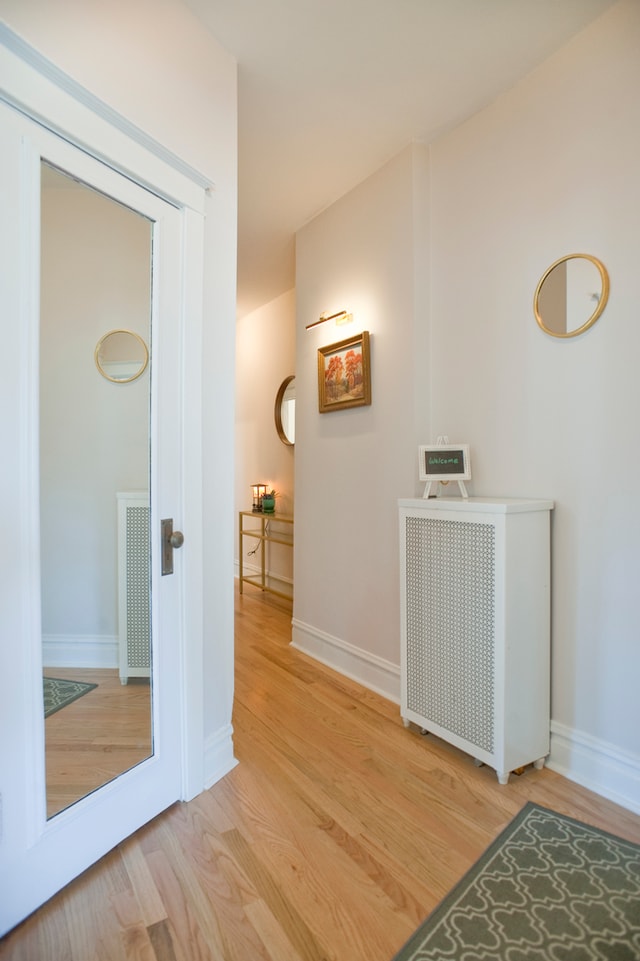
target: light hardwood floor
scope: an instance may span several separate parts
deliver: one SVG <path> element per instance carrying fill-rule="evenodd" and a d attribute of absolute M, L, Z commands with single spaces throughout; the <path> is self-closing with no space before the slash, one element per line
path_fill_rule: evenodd
<path fill-rule="evenodd" d="M 435 738 L 402 727 L 397 707 L 290 648 L 290 606 L 248 588 L 237 600 L 236 651 L 235 747 L 240 764 L 222 781 L 190 803 L 175 805 L 118 847 L 0 942 L 1 961 L 278 961 L 387 961 L 528 799 L 640 842 L 640 818 L 547 770 L 525 772 L 501 787 L 490 768 L 476 768 L 470 758 Z"/>
<path fill-rule="evenodd" d="M 45 675 L 98 684 L 94 690 L 46 718 L 45 725 L 47 816 L 52 816 L 148 757 L 151 752 L 151 699 L 148 679 L 132 677 L 126 685 L 121 685 L 118 670 L 96 669 L 51 668 L 44 671 Z"/>

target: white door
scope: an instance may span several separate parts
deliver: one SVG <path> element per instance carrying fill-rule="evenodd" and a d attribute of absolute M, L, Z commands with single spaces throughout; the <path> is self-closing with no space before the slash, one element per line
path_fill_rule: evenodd
<path fill-rule="evenodd" d="M 7 931 L 124 838 L 182 796 L 182 671 L 184 606 L 183 557 L 190 544 L 175 553 L 173 575 L 161 574 L 161 519 L 172 518 L 176 530 L 182 527 L 182 326 L 181 289 L 183 212 L 4 105 L 0 105 L 0 277 L 0 336 L 3 371 L 0 380 L 0 495 L 4 513 L 0 575 L 0 670 L 4 681 L 0 725 L 0 934 Z M 111 425 L 109 409 L 125 406 L 143 381 L 147 392 L 147 477 L 139 484 L 139 467 L 132 486 L 149 488 L 150 622 L 150 730 L 147 756 L 53 815 L 47 816 L 43 698 L 43 608 L 70 586 L 50 588 L 51 564 L 44 570 L 44 515 L 50 516 L 49 462 L 41 436 L 55 390 L 64 391 L 80 368 L 84 378 L 94 378 L 104 396 L 100 416 L 87 409 L 85 419 L 95 420 L 92 444 L 71 424 L 46 440 L 64 462 L 64 452 L 84 443 L 97 485 L 103 482 L 110 448 L 120 440 Z M 94 361 L 96 311 L 101 330 L 134 328 L 136 321 L 122 316 L 99 316 L 106 303 L 87 300 L 86 315 L 68 329 L 44 332 L 40 301 L 41 182 L 49 169 L 69 182 L 142 223 L 149 235 L 149 317 L 145 319 L 150 365 L 134 384 L 104 379 Z M 60 567 L 79 548 L 76 537 L 60 525 L 47 552 L 57 551 Z M 99 596 L 100 583 L 89 589 L 85 581 L 66 609 L 90 611 L 92 589 Z M 100 640 L 90 631 L 77 645 L 84 659 L 94 656 Z M 89 518 L 83 533 L 101 562 L 104 549 Z M 80 514 L 92 490 L 91 474 L 85 475 L 77 495 Z M 84 244 L 102 240 L 102 227 L 98 221 L 85 235 Z M 74 299 L 87 277 L 80 267 L 71 281 Z M 95 519 L 104 528 L 111 524 L 107 502 Z M 126 286 L 126 279 L 107 276 L 105 289 Z M 106 566 L 112 576 L 118 560 L 110 546 Z M 132 461 L 140 455 L 140 442 L 130 452 Z M 112 509 L 114 530 L 117 516 L 114 490 Z M 46 369 L 49 379 L 44 397 L 43 375 Z"/>

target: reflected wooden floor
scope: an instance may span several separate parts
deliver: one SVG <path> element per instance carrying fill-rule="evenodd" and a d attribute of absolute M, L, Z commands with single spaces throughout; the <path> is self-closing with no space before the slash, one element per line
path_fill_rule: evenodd
<path fill-rule="evenodd" d="M 188 804 L 177 804 L 132 836 L 0 942 L 1 961 L 90 961 L 387 961 L 528 799 L 640 842 L 640 818 L 547 770 L 528 770 L 501 787 L 490 768 L 476 768 L 471 759 L 443 742 L 403 728 L 396 706 L 290 648 L 291 606 L 250 589 L 237 599 L 234 738 L 239 765 L 219 783 Z"/>
<path fill-rule="evenodd" d="M 52 816 L 151 755 L 151 719 L 150 686 L 147 679 L 132 678 L 126 685 L 121 685 L 117 670 L 68 668 L 46 668 L 45 675 L 98 684 L 95 689 L 45 719 L 46 778 L 47 790 L 47 818 Z"/>

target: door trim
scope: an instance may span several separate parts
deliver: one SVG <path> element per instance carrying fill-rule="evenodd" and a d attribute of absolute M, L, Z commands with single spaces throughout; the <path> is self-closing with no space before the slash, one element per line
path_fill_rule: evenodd
<path fill-rule="evenodd" d="M 0 98 L 28 117 L 168 202 L 181 207 L 186 207 L 204 213 L 204 193 L 213 187 L 211 180 L 180 158 L 66 74 L 5 25 L 0 23 L 0 75 L 3 79 Z"/>
<path fill-rule="evenodd" d="M 102 118 L 112 127 L 121 131 L 133 142 L 138 144 L 181 174 L 198 187 L 205 189 L 212 187 L 210 180 L 206 176 L 169 150 L 103 101 L 69 77 L 57 66 L 29 45 L 17 34 L 4 24 L 0 24 L 0 43 L 52 84 L 89 109 L 92 114 Z M 45 122 L 49 126 L 53 120 L 50 116 Z M 48 113 L 52 112 L 49 106 Z"/>

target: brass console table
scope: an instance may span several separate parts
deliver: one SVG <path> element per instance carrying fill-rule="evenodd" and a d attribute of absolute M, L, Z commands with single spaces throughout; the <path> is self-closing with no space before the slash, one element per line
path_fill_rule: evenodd
<path fill-rule="evenodd" d="M 293 595 L 293 585 L 266 570 L 266 543 L 278 544 L 293 549 L 293 518 L 277 513 L 271 514 L 249 511 L 239 511 L 239 592 L 243 593 L 243 583 L 248 583 L 265 591 L 286 599 L 291 600 Z M 260 561 L 260 573 L 244 574 L 244 543 L 245 537 L 259 542 L 256 549 L 259 549 Z M 247 526 L 249 518 L 256 522 L 251 526 Z"/>

